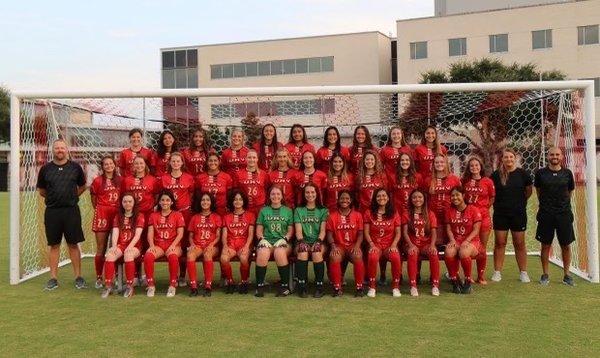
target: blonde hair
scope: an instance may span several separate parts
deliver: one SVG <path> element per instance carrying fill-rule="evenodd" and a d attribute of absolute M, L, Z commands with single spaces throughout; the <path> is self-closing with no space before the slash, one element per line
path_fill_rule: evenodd
<path fill-rule="evenodd" d="M 178 156 L 182 160 L 182 164 L 181 171 L 184 172 L 186 171 L 185 163 L 185 159 L 181 152 L 176 151 L 171 153 L 170 152 L 170 157 L 168 162 L 167 165 L 167 172 L 170 173 L 172 172 L 171 161 L 174 156 Z"/>
<path fill-rule="evenodd" d="M 374 166 L 375 175 L 381 175 L 383 172 L 383 166 L 378 154 L 375 150 L 367 150 L 364 154 L 360 161 L 358 174 L 359 176 L 359 183 L 362 183 L 362 181 L 365 177 L 366 173 L 365 162 L 367 155 L 373 155 L 375 159 L 375 168 Z"/>
<path fill-rule="evenodd" d="M 509 175 L 509 172 L 505 166 L 503 161 L 502 159 L 506 153 L 511 153 L 515 158 L 516 160 L 517 155 L 515 151 L 510 148 L 507 148 L 503 149 L 502 154 L 500 158 L 500 164 L 498 169 L 500 181 L 503 187 L 507 184 L 507 183 Z"/>
<path fill-rule="evenodd" d="M 271 170 L 277 170 L 279 169 L 279 165 L 277 157 L 281 154 L 285 154 L 287 157 L 287 161 L 288 169 L 290 169 L 294 168 L 294 164 L 291 158 L 289 151 L 285 148 L 284 147 L 277 150 L 271 162 Z"/>
<path fill-rule="evenodd" d="M 443 176 L 440 178 L 444 178 L 447 177 L 450 173 L 449 163 L 448 158 L 446 155 L 441 154 L 437 154 L 434 158 L 433 164 L 435 164 L 435 160 L 438 158 L 443 158 L 445 163 L 445 167 L 443 171 Z M 430 183 L 429 192 L 430 194 L 434 194 L 434 190 L 436 181 L 437 178 L 438 180 L 437 172 L 434 166 L 432 173 L 431 181 Z"/>

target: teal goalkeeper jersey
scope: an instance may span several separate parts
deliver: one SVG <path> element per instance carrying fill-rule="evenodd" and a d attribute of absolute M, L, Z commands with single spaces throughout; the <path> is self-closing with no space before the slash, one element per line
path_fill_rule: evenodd
<path fill-rule="evenodd" d="M 294 223 L 301 223 L 303 239 L 307 244 L 313 244 L 317 241 L 322 223 L 325 222 L 328 216 L 328 210 L 325 208 L 319 208 L 309 209 L 305 207 L 299 207 L 295 209 L 294 216 Z"/>
<path fill-rule="evenodd" d="M 273 244 L 284 237 L 288 231 L 288 226 L 293 225 L 293 213 L 291 209 L 285 206 L 275 209 L 270 206 L 266 206 L 261 209 L 256 223 L 263 226 L 263 231 L 264 239 Z"/>

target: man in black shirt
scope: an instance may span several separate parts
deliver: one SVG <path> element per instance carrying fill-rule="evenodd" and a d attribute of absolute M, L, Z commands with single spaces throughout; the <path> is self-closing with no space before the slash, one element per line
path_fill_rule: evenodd
<path fill-rule="evenodd" d="M 535 186 L 539 201 L 539 209 L 537 215 L 538 226 L 537 227 L 536 238 L 541 244 L 541 258 L 543 273 L 540 280 L 541 284 L 545 285 L 549 284 L 548 268 L 549 264 L 549 255 L 555 232 L 561 248 L 564 271 L 563 283 L 574 287 L 574 280 L 569 274 L 569 270 L 571 259 L 570 245 L 575 239 L 573 227 L 573 214 L 571 208 L 571 194 L 575 187 L 573 175 L 570 170 L 561 166 L 563 159 L 562 151 L 556 147 L 551 147 L 548 152 L 549 165 L 538 170 L 535 174 Z"/>
<path fill-rule="evenodd" d="M 53 160 L 42 167 L 38 176 L 37 187 L 41 196 L 45 198 L 46 209 L 44 216 L 45 231 L 49 250 L 50 279 L 46 286 L 46 290 L 52 290 L 58 287 L 57 274 L 60 252 L 60 245 L 64 234 L 75 276 L 75 287 L 81 289 L 86 287 L 85 281 L 81 276 L 81 255 L 78 244 L 84 240 L 82 228 L 80 211 L 78 205 L 79 196 L 85 191 L 85 178 L 82 166 L 68 159 L 68 150 L 65 141 L 59 139 L 54 142 L 52 148 Z"/>

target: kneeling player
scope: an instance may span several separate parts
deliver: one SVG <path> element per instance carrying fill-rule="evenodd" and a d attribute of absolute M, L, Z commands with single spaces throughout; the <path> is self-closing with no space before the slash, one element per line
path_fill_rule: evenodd
<path fill-rule="evenodd" d="M 341 287 L 342 281 L 342 261 L 347 260 L 352 262 L 354 266 L 354 275 L 356 290 L 355 297 L 361 297 L 364 295 L 363 290 L 364 266 L 361 247 L 363 239 L 363 219 L 360 213 L 352 208 L 353 201 L 351 191 L 343 190 L 339 192 L 338 201 L 338 209 L 330 214 L 326 226 L 328 243 L 330 244 L 330 259 L 329 263 L 330 267 L 331 277 L 334 289 L 333 297 L 342 296 L 342 291 Z"/>
<path fill-rule="evenodd" d="M 192 216 L 188 226 L 189 236 L 189 244 L 187 252 L 187 266 L 190 282 L 190 296 L 197 296 L 198 294 L 196 259 L 202 257 L 204 276 L 204 297 L 211 297 L 213 273 L 214 268 L 213 259 L 218 256 L 219 251 L 216 245 L 219 242 L 222 223 L 221 217 L 215 212 L 216 206 L 215 199 L 209 193 L 205 192 L 195 196 L 193 210 L 196 214 Z"/>

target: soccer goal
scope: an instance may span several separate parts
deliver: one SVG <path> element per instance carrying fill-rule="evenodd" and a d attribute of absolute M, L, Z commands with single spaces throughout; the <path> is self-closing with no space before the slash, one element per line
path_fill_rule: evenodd
<path fill-rule="evenodd" d="M 144 129 L 146 146 L 155 147 L 160 132 L 164 129 L 172 130 L 182 146 L 186 146 L 193 130 L 201 125 L 205 129 L 213 146 L 219 153 L 228 146 L 228 137 L 232 127 L 243 127 L 249 143 L 257 139 L 262 125 L 272 123 L 276 126 L 279 142 L 288 142 L 290 128 L 295 122 L 304 125 L 310 140 L 318 149 L 322 144 L 324 131 L 329 126 L 337 126 L 342 136 L 344 145 L 350 145 L 354 128 L 362 124 L 369 129 L 375 145 L 381 147 L 386 143 L 389 127 L 396 125 L 402 126 L 409 144 L 418 144 L 426 125 L 437 125 L 442 143 L 448 148 L 452 171 L 460 176 L 469 157 L 475 154 L 483 159 L 486 175 L 497 167 L 498 152 L 507 145 L 518 152 L 519 165 L 531 173 L 547 164 L 545 153 L 549 146 L 560 146 L 565 154 L 565 164 L 575 174 L 576 188 L 571 200 L 575 216 L 576 241 L 573 246 L 572 272 L 592 282 L 599 282 L 594 93 L 593 81 L 558 81 L 554 82 L 344 86 L 156 90 L 132 92 L 76 92 L 48 93 L 42 92 L 14 93 L 11 102 L 10 213 L 10 283 L 16 284 L 47 271 L 47 250 L 43 227 L 44 200 L 37 194 L 35 186 L 40 167 L 52 158 L 51 144 L 54 139 L 64 138 L 70 147 L 70 156 L 83 166 L 89 184 L 99 172 L 101 156 L 117 153 L 128 144 L 128 131 L 135 126 Z M 89 192 L 81 196 L 80 204 L 86 241 L 80 246 L 85 256 L 94 256 L 95 241 L 91 228 L 93 213 Z M 534 239 L 538 201 L 534 194 L 528 204 L 527 248 L 530 255 L 539 255 L 539 245 Z M 562 266 L 559 247 L 554 247 L 552 262 Z M 67 253 L 63 251 L 61 264 L 68 264 Z M 492 238 L 487 249 L 492 250 Z"/>

